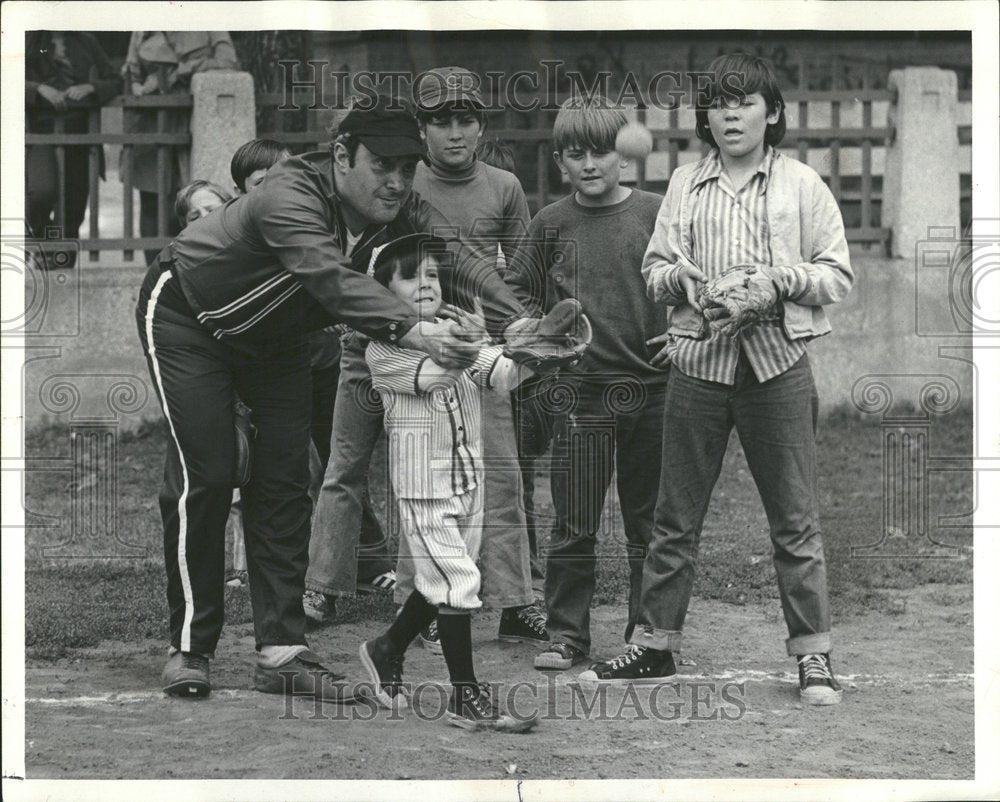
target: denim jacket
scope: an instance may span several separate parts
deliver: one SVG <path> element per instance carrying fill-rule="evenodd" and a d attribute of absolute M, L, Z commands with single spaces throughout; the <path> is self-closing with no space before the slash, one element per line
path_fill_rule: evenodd
<path fill-rule="evenodd" d="M 768 271 L 777 285 L 783 309 L 783 328 L 789 339 L 809 339 L 829 333 L 831 327 L 822 307 L 843 300 L 851 289 L 854 279 L 840 210 L 829 189 L 813 169 L 799 161 L 774 152 L 768 180 L 765 205 L 772 261 Z M 693 264 L 691 236 L 691 183 L 701 161 L 678 167 L 672 176 L 644 257 L 642 270 L 649 296 L 670 306 L 667 331 L 673 335 L 701 339 L 704 335 L 703 317 L 687 303 L 685 294 L 677 278 L 679 267 Z"/>

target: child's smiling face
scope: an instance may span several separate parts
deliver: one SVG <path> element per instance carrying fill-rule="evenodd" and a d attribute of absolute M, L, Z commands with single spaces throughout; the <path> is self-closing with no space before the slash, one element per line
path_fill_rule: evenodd
<path fill-rule="evenodd" d="M 434 256 L 426 255 L 421 261 L 414 276 L 408 279 L 402 277 L 397 269 L 387 286 L 394 294 L 409 305 L 422 320 L 432 320 L 442 303 L 438 261 Z"/>
<path fill-rule="evenodd" d="M 706 112 L 712 135 L 723 154 L 735 158 L 739 158 L 750 155 L 758 150 L 762 153 L 767 126 L 776 123 L 780 115 L 780 108 L 775 109 L 772 113 L 768 113 L 766 101 L 760 92 L 756 92 L 739 99 L 728 97 L 720 97 L 714 106 Z"/>

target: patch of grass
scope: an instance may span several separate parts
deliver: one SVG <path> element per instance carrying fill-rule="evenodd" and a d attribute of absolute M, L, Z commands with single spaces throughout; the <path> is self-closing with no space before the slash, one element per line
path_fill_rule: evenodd
<path fill-rule="evenodd" d="M 51 659 L 104 640 L 131 641 L 168 636 L 160 522 L 157 500 L 167 435 L 164 425 L 154 424 L 116 439 L 117 459 L 114 467 L 79 465 L 76 477 L 87 477 L 87 468 L 115 474 L 114 516 L 80 515 L 89 500 L 72 484 L 74 473 L 63 471 L 29 471 L 26 480 L 27 537 L 26 542 L 26 638 L 29 656 Z M 957 559 L 915 558 L 906 554 L 930 552 L 925 535 L 889 539 L 884 546 L 892 556 L 861 560 L 851 549 L 879 542 L 882 524 L 882 426 L 847 414 L 826 417 L 819 432 L 819 482 L 821 515 L 832 605 L 838 619 L 873 611 L 897 615 L 903 610 L 898 591 L 926 585 L 966 585 L 969 589 L 942 588 L 939 604 L 955 606 L 969 602 L 972 576 L 971 527 L 947 529 L 937 522 L 940 516 L 972 512 L 973 474 L 955 471 L 933 475 L 929 484 L 930 535 L 937 541 L 958 546 Z M 735 604 L 751 604 L 778 599 L 766 518 L 735 435 L 704 526 L 694 594 Z M 601 535 L 595 604 L 620 603 L 627 599 L 629 583 L 622 524 L 614 492 L 610 492 Z M 931 453 L 936 456 L 969 455 L 972 442 L 972 417 L 966 410 L 931 421 Z M 338 621 L 391 620 L 395 608 L 389 598 L 362 597 L 339 602 Z M 28 457 L 69 457 L 74 452 L 65 430 L 51 427 L 31 432 L 25 441 Z M 249 593 L 240 592 L 227 595 L 226 621 L 230 624 L 250 623 Z M 538 477 L 535 501 L 542 516 L 552 516 L 546 478 Z M 120 556 L 127 548 L 137 559 L 110 562 L 92 559 L 96 556 Z"/>

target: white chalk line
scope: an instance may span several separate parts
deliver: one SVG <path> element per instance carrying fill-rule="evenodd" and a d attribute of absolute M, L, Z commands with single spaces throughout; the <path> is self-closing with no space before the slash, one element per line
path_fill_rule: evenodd
<path fill-rule="evenodd" d="M 38 697 L 29 697 L 24 700 L 26 705 L 64 706 L 69 707 L 97 707 L 105 705 L 135 704 L 156 701 L 173 701 L 161 691 L 137 691 L 84 696 Z M 873 685 L 896 684 L 902 687 L 929 685 L 973 685 L 975 674 L 967 673 L 935 674 L 904 678 L 888 675 L 847 674 L 837 675 L 838 682 L 858 685 Z M 676 680 L 682 683 L 686 681 L 707 682 L 711 681 L 769 683 L 780 682 L 797 683 L 797 676 L 790 673 L 780 673 L 757 670 L 746 670 L 697 675 L 679 674 Z M 218 689 L 212 691 L 212 697 L 241 698 L 261 698 L 260 692 L 247 689 Z M 554 677 L 556 686 L 564 686 L 576 683 L 575 674 Z M 546 682 L 542 681 L 535 684 L 540 688 L 545 688 Z M 614 686 L 615 689 L 622 690 L 622 686 Z M 640 685 L 636 688 L 649 687 Z"/>

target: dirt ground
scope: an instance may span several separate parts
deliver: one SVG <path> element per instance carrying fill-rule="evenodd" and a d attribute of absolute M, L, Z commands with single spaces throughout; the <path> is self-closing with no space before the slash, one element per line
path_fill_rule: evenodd
<path fill-rule="evenodd" d="M 479 677 L 499 684 L 521 714 L 537 709 L 543 718 L 536 730 L 528 735 L 470 734 L 440 720 L 441 696 L 434 685 L 421 685 L 418 708 L 396 718 L 363 704 L 352 708 L 323 707 L 318 716 L 312 702 L 264 695 L 252 691 L 253 639 L 250 625 L 228 627 L 212 664 L 214 694 L 206 701 L 170 699 L 158 691 L 165 646 L 159 642 L 109 643 L 58 662 L 28 662 L 26 682 L 26 761 L 28 778 L 271 778 L 474 779 L 793 777 L 971 779 L 974 773 L 973 623 L 970 586 L 928 586 L 901 592 L 896 614 L 870 614 L 835 623 L 834 666 L 846 690 L 841 706 L 803 709 L 798 700 L 793 661 L 783 655 L 784 628 L 778 604 L 737 606 L 695 598 L 689 614 L 679 684 L 659 691 L 608 689 L 605 695 L 571 683 L 583 666 L 548 679 L 531 668 L 534 647 L 494 641 L 497 615 L 488 611 L 477 616 L 474 634 Z M 361 681 L 357 645 L 372 632 L 361 622 L 325 628 L 311 635 L 311 645 L 333 665 Z M 619 652 L 624 608 L 609 604 L 593 610 L 594 656 L 603 657 Z M 415 646 L 407 657 L 405 678 L 412 683 L 445 683 L 444 660 Z"/>

